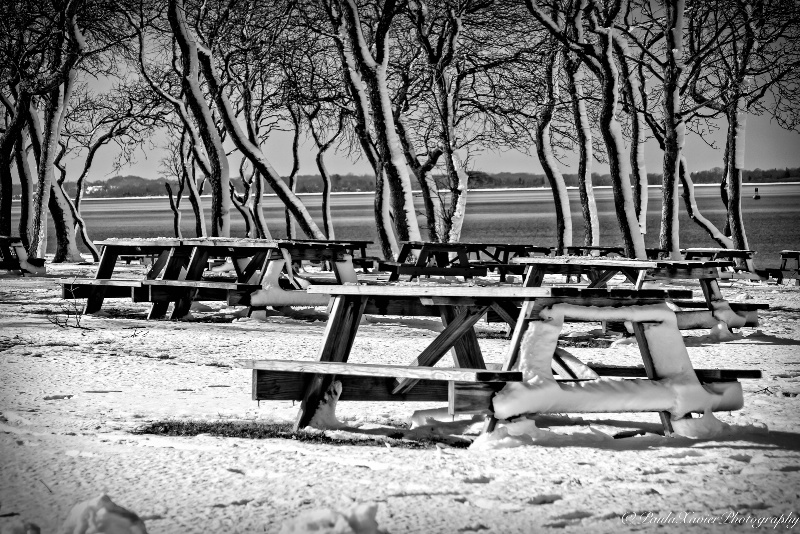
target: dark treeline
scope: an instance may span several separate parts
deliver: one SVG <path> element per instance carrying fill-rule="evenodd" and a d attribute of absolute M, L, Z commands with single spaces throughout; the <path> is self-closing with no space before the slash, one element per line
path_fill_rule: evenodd
<path fill-rule="evenodd" d="M 106 180 L 97 180 L 86 184 L 84 194 L 87 198 L 135 197 L 166 196 L 165 182 L 175 189 L 178 185 L 176 180 L 168 180 L 164 178 L 148 179 L 133 175 L 115 176 Z M 542 174 L 504 172 L 491 174 L 481 171 L 470 171 L 470 189 L 548 187 L 546 177 Z M 787 181 L 800 181 L 800 168 L 785 168 L 783 169 L 758 169 L 743 171 L 744 182 L 765 183 Z M 368 175 L 334 174 L 332 178 L 333 192 L 371 192 L 375 189 L 374 178 Z M 297 180 L 297 193 L 322 193 L 323 183 L 319 175 L 298 175 Z M 720 184 L 724 170 L 718 166 L 711 169 L 692 173 L 692 178 L 695 184 Z M 592 173 L 594 184 L 600 186 L 611 186 L 611 178 L 609 174 Z M 578 175 L 574 174 L 563 174 L 567 187 L 576 187 L 578 183 Z M 651 185 L 661 185 L 663 176 L 658 173 L 648 173 L 648 180 Z M 64 190 L 71 195 L 75 196 L 77 184 L 73 182 L 64 182 Z M 237 187 L 241 187 L 241 178 L 237 177 L 230 180 Z M 14 193 L 15 198 L 20 198 L 19 184 L 15 184 Z"/>

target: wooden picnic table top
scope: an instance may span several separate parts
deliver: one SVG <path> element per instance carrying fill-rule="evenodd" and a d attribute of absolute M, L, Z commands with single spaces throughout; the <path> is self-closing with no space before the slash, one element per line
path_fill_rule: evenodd
<path fill-rule="evenodd" d="M 528 257 L 514 258 L 510 261 L 514 264 L 529 265 L 572 266 L 584 266 L 588 268 L 625 269 L 644 270 L 670 268 L 679 269 L 711 268 L 732 266 L 734 262 L 723 260 L 693 261 L 689 260 L 648 260 L 599 258 L 582 256 L 577 257 L 571 256 L 561 257 Z"/>
<path fill-rule="evenodd" d="M 641 290 L 623 289 L 589 289 L 573 287 L 472 286 L 461 285 L 457 286 L 437 285 L 428 286 L 408 285 L 332 285 L 328 286 L 311 286 L 307 289 L 308 293 L 344 296 L 415 298 L 437 297 L 450 298 L 473 298 L 526 300 L 542 298 L 579 297 L 606 298 L 630 298 L 663 300 L 667 298 L 691 298 L 691 290 L 674 290 L 650 289 Z"/>
<path fill-rule="evenodd" d="M 206 237 L 201 238 L 114 238 L 93 242 L 99 246 L 140 247 L 221 247 L 277 249 L 282 248 L 334 248 L 343 249 L 352 241 L 272 240 L 245 238 Z"/>
<path fill-rule="evenodd" d="M 453 242 L 449 243 L 414 241 L 403 241 L 402 244 L 407 245 L 412 248 L 426 248 L 444 250 L 456 250 L 479 251 L 488 248 L 506 248 L 512 250 L 518 250 L 547 253 L 552 252 L 552 247 L 548 247 L 529 244 L 494 243 L 472 242 Z"/>

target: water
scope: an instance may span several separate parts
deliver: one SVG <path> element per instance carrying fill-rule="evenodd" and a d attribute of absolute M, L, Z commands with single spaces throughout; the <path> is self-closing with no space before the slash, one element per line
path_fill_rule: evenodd
<path fill-rule="evenodd" d="M 462 241 L 524 243 L 552 246 L 556 240 L 556 225 L 552 196 L 549 190 L 479 190 L 471 192 L 462 234 Z M 780 249 L 800 249 L 800 184 L 758 184 L 761 200 L 752 200 L 753 186 L 745 186 L 743 193 L 743 215 L 751 249 L 757 250 L 756 264 L 762 267 L 777 267 Z M 82 209 L 92 240 L 99 240 L 114 237 L 142 237 L 173 236 L 172 214 L 167 198 L 148 198 L 144 199 L 85 199 Z M 333 197 L 332 208 L 336 239 L 377 240 L 373 212 L 373 198 L 371 194 L 344 193 Z M 609 188 L 597 188 L 596 194 L 601 227 L 601 244 L 621 245 L 621 236 L 615 214 L 612 194 Z M 700 187 L 696 189 L 698 204 L 703 214 L 722 229 L 725 213 L 716 187 Z M 703 230 L 687 217 L 681 203 L 680 234 L 682 247 L 717 246 Z M 661 205 L 659 188 L 654 187 L 649 190 L 647 246 L 657 247 Z M 273 195 L 265 198 L 267 221 L 274 237 L 285 237 L 285 224 L 282 206 Z M 570 190 L 570 201 L 573 214 L 573 237 L 575 245 L 583 243 L 583 224 L 577 190 Z M 303 201 L 316 221 L 321 225 L 320 195 L 302 195 Z M 184 236 L 194 236 L 194 218 L 188 203 L 184 198 L 182 231 Z M 245 236 L 244 221 L 232 207 L 232 236 Z M 210 198 L 204 200 L 207 215 L 210 211 Z M 421 199 L 417 199 L 418 213 L 422 214 Z M 371 253 L 378 255 L 378 246 L 372 246 Z M 19 206 L 16 202 L 14 215 L 18 216 Z M 48 251 L 54 252 L 53 238 Z M 50 235 L 55 236 L 51 223 Z M 424 217 L 420 217 L 420 224 L 424 224 Z"/>

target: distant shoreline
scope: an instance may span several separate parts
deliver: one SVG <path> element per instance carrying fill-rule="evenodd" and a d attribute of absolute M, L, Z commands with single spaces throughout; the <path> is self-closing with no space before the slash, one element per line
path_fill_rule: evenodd
<path fill-rule="evenodd" d="M 168 199 L 168 195 L 156 195 L 154 196 L 141 196 L 137 197 L 133 196 L 115 197 L 84 197 L 81 202 L 87 202 L 106 201 L 155 199 L 160 198 Z M 527 188 L 485 188 L 469 189 L 468 192 L 487 191 L 535 191 L 550 190 L 550 187 L 531 187 Z M 742 187 L 755 187 L 779 185 L 800 185 L 800 182 L 754 182 L 752 183 L 743 183 Z M 332 192 L 331 196 L 350 195 L 374 195 L 374 191 L 350 192 Z M 694 188 L 718 188 L 721 184 L 712 184 L 705 183 L 701 184 L 694 184 Z M 308 193 L 295 193 L 299 197 L 310 197 L 321 196 L 321 192 L 312 192 Z M 614 186 L 594 186 L 594 190 L 610 190 Z M 649 185 L 647 189 L 661 189 L 661 184 Z M 275 193 L 265 193 L 262 197 L 276 197 Z M 566 190 L 577 190 L 577 186 L 567 186 Z M 210 198 L 211 194 L 203 194 L 200 198 Z M 421 194 L 421 190 L 411 190 L 415 194 Z M 18 199 L 13 199 L 12 203 L 17 203 L 22 202 Z"/>

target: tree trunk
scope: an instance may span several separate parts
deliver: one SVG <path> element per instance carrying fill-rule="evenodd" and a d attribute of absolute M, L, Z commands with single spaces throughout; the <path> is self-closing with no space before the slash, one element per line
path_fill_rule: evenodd
<path fill-rule="evenodd" d="M 272 239 L 263 210 L 263 180 L 259 172 L 255 171 L 253 178 L 253 185 L 254 189 L 252 197 L 248 201 L 248 206 L 253 217 L 253 220 L 257 230 L 257 237 L 263 239 Z"/>
<path fill-rule="evenodd" d="M 292 148 L 292 168 L 287 180 L 287 187 L 294 195 L 296 192 L 296 180 L 300 165 L 299 149 L 301 128 L 300 119 L 300 114 L 289 106 L 290 116 L 291 114 L 294 130 Z M 293 215 L 287 206 L 285 210 L 286 235 L 288 240 L 297 238 L 296 231 L 296 227 Z"/>
<path fill-rule="evenodd" d="M 567 71 L 569 88 L 571 95 L 572 108 L 576 129 L 576 133 L 579 149 L 579 167 L 578 172 L 579 192 L 584 222 L 584 246 L 599 246 L 600 242 L 599 220 L 593 188 L 591 170 L 593 153 L 591 128 L 586 110 L 586 106 L 583 94 L 583 75 L 577 65 L 572 66 L 568 64 Z"/>
<path fill-rule="evenodd" d="M 32 207 L 34 195 L 34 180 L 31 171 L 28 155 L 24 147 L 24 137 L 19 135 L 15 144 L 15 157 L 17 165 L 18 176 L 20 180 L 21 190 L 20 215 L 19 226 L 19 235 L 26 250 L 29 250 L 33 234 L 33 212 Z"/>
<path fill-rule="evenodd" d="M 678 188 L 680 181 L 679 170 L 684 142 L 685 126 L 681 113 L 680 79 L 683 71 L 683 36 L 684 0 L 673 2 L 666 2 L 666 21 L 665 44 L 666 60 L 664 68 L 664 143 L 661 222 L 659 246 L 668 251 L 672 259 L 682 259 L 679 241 L 678 196 Z"/>
<path fill-rule="evenodd" d="M 332 221 L 330 197 L 331 199 L 332 181 L 324 161 L 324 157 L 327 146 L 318 151 L 315 159 L 323 183 L 322 200 L 322 207 L 323 225 L 324 231 L 328 240 L 335 240 L 335 235 Z"/>
<path fill-rule="evenodd" d="M 724 234 L 712 223 L 702 215 L 698 208 L 694 193 L 694 185 L 688 171 L 686 159 L 683 155 L 680 160 L 680 179 L 683 189 L 682 197 L 683 196 L 687 214 L 691 219 L 708 233 L 710 237 L 716 241 L 722 248 L 733 248 L 731 239 Z"/>
<path fill-rule="evenodd" d="M 179 207 L 181 190 L 180 186 L 176 196 L 177 199 L 173 198 L 173 192 L 169 183 L 164 183 L 165 187 L 168 193 L 170 207 L 173 213 L 173 226 L 174 236 L 177 238 L 182 238 L 181 225 L 181 213 Z"/>
<path fill-rule="evenodd" d="M 268 161 L 259 147 L 250 141 L 237 121 L 236 115 L 227 97 L 220 86 L 210 52 L 204 49 L 201 62 L 206 79 L 214 96 L 220 116 L 233 143 L 268 183 L 275 192 L 278 198 L 290 209 L 302 231 L 309 237 L 315 239 L 325 239 L 324 235 L 316 225 L 305 207 L 300 200 L 287 186 Z"/>
<path fill-rule="evenodd" d="M 13 189 L 11 167 L 17 145 L 20 143 L 27 120 L 30 98 L 24 91 L 18 98 L 14 105 L 15 109 L 12 118 L 5 125 L 5 129 L 0 135 L 0 235 L 11 235 L 11 221 L 12 193 Z"/>
<path fill-rule="evenodd" d="M 636 70 L 631 68 L 627 58 L 629 54 L 627 42 L 621 35 L 615 34 L 615 43 L 619 58 L 619 64 L 621 68 L 631 117 L 631 138 L 630 161 L 634 191 L 634 205 L 641 233 L 646 234 L 647 226 L 646 222 L 648 202 L 648 180 L 644 154 L 644 134 L 645 122 L 643 110 L 643 101 L 641 91 L 641 83 L 637 75 Z"/>
<path fill-rule="evenodd" d="M 545 100 L 537 122 L 537 130 L 536 143 L 538 158 L 550 184 L 555 204 L 557 228 L 557 242 L 556 255 L 563 255 L 567 247 L 572 245 L 572 221 L 568 195 L 563 177 L 558 168 L 558 164 L 553 154 L 551 132 L 551 126 L 559 94 L 557 82 L 558 52 L 555 50 L 550 53 L 545 78 L 547 89 L 547 96 Z"/>
<path fill-rule="evenodd" d="M 199 74 L 200 69 L 197 45 L 189 30 L 185 17 L 183 0 L 170 0 L 168 14 L 171 28 L 181 51 L 182 69 L 181 83 L 183 91 L 198 127 L 208 158 L 210 169 L 209 179 L 211 184 L 212 194 L 212 236 L 230 237 L 230 225 L 229 168 L 226 154 L 213 117 L 200 85 Z"/>
<path fill-rule="evenodd" d="M 615 201 L 615 208 L 627 257 L 646 259 L 646 252 L 634 206 L 628 164 L 623 157 L 624 149 L 624 140 L 620 124 L 617 118 L 617 113 L 619 90 L 619 76 L 613 53 L 613 29 L 605 29 L 599 36 L 605 53 L 601 65 L 603 71 L 602 80 L 602 98 L 600 120 L 600 128 L 606 148 Z"/>
<path fill-rule="evenodd" d="M 387 66 L 383 64 L 376 67 L 366 78 L 368 82 L 374 115 L 375 128 L 377 133 L 378 142 L 391 201 L 391 206 L 395 216 L 394 225 L 399 239 L 403 241 L 420 241 L 421 237 L 416 216 L 410 179 L 404 155 L 394 122 L 390 98 L 388 93 Z"/>
<path fill-rule="evenodd" d="M 394 259 L 398 257 L 399 253 L 399 246 L 392 230 L 393 225 L 387 179 L 383 171 L 380 167 L 376 179 L 376 186 L 374 206 L 376 226 L 383 256 L 388 259 Z"/>
<path fill-rule="evenodd" d="M 64 84 L 61 84 L 50 92 L 46 100 L 44 127 L 42 134 L 41 150 L 38 163 L 37 184 L 34 199 L 33 228 L 33 234 L 29 256 L 33 258 L 43 258 L 46 253 L 47 242 L 46 238 L 47 226 L 47 210 L 50 205 L 51 190 L 55 180 L 54 170 L 54 160 L 59 148 L 60 126 L 64 102 Z"/>
<path fill-rule="evenodd" d="M 727 111 L 728 125 L 728 131 L 726 143 L 729 156 L 727 182 L 728 210 L 728 221 L 730 226 L 731 238 L 734 248 L 748 250 L 749 246 L 744 226 L 741 208 L 741 196 L 742 172 L 744 168 L 745 140 L 747 114 L 743 98 L 734 98 Z"/>
<path fill-rule="evenodd" d="M 56 236 L 56 249 L 53 263 L 72 262 L 81 262 L 82 258 L 78 249 L 76 237 L 74 230 L 76 222 L 72 215 L 69 203 L 63 190 L 54 179 L 51 183 L 51 190 L 49 200 L 49 209 L 54 221 Z"/>

